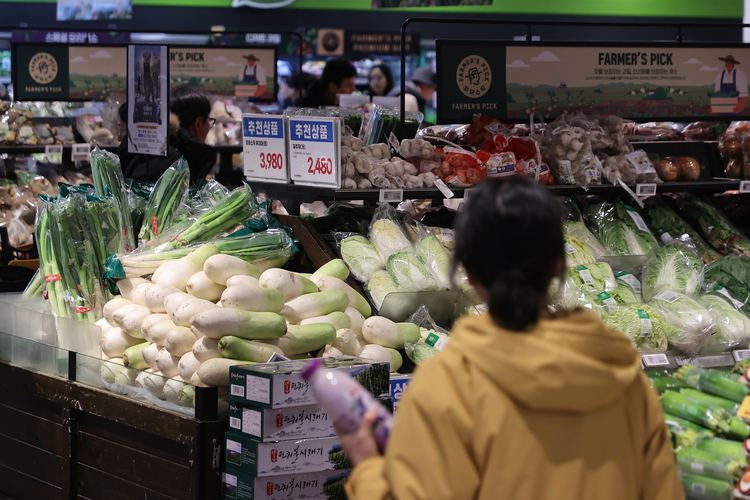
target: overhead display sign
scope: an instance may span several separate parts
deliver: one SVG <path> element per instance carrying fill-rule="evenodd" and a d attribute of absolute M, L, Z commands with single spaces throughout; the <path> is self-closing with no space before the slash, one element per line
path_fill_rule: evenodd
<path fill-rule="evenodd" d="M 169 55 L 170 79 L 170 87 L 181 86 L 191 86 L 207 94 L 242 97 L 252 101 L 275 101 L 277 93 L 276 65 L 277 57 L 277 46 L 253 46 L 244 48 L 171 47 Z"/>
<path fill-rule="evenodd" d="M 15 77 L 16 100 L 61 100 L 65 101 L 96 100 L 104 100 L 110 92 L 125 92 L 127 83 L 127 48 L 121 46 L 50 44 L 28 44 L 18 43 L 15 47 L 13 70 Z"/>
<path fill-rule="evenodd" d="M 382 33 L 351 32 L 347 31 L 345 37 L 346 41 L 345 46 L 345 53 L 351 55 L 365 55 L 369 54 L 388 55 L 400 55 L 401 46 L 400 45 L 401 38 L 400 33 L 395 32 L 391 33 Z M 406 54 L 419 54 L 420 48 L 420 38 L 418 34 L 406 33 Z"/>
<path fill-rule="evenodd" d="M 15 42 L 34 42 L 74 44 L 78 43 L 85 44 L 106 44 L 121 43 L 126 44 L 130 42 L 130 33 L 117 32 L 113 31 L 109 32 L 99 31 L 77 30 L 73 31 L 67 30 L 12 30 L 12 40 Z"/>
<path fill-rule="evenodd" d="M 168 105 L 169 101 L 168 86 L 168 51 L 166 45 L 131 45 L 127 47 L 128 55 L 128 152 L 135 153 L 166 156 L 167 150 Z"/>
<path fill-rule="evenodd" d="M 526 121 L 533 112 L 539 112 L 546 121 L 565 113 L 610 114 L 641 120 L 683 120 L 740 118 L 749 116 L 747 71 L 750 66 L 750 49 L 738 46 L 716 47 L 689 47 L 669 45 L 604 47 L 587 45 L 522 46 L 496 42 L 439 41 L 437 45 L 438 67 L 438 119 L 439 123 L 456 122 L 469 122 L 475 113 L 512 121 Z M 487 95 L 497 98 L 496 109 Z M 496 55 L 487 58 L 488 52 Z"/>

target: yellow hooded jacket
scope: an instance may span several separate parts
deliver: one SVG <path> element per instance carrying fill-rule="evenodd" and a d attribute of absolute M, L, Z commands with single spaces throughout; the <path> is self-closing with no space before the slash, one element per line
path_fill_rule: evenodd
<path fill-rule="evenodd" d="M 487 315 L 459 320 L 446 350 L 422 364 L 403 397 L 385 455 L 367 459 L 355 468 L 346 486 L 350 500 L 399 499 L 559 500 L 684 499 L 661 403 L 641 369 L 639 355 L 625 336 L 607 327 L 591 312 L 579 310 L 551 319 L 542 319 L 530 332 L 514 332 L 502 329 Z"/>

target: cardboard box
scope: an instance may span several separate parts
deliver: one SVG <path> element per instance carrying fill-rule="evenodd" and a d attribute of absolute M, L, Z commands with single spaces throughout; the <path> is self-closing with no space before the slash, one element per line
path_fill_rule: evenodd
<path fill-rule="evenodd" d="M 234 366 L 230 368 L 230 400 L 239 403 L 252 404 L 267 408 L 281 408 L 315 404 L 309 385 L 301 378 L 301 372 L 307 365 L 309 360 L 292 361 L 263 364 Z M 389 374 L 389 367 L 387 363 L 376 363 L 350 356 L 334 358 L 319 358 L 326 368 L 344 370 L 354 377 L 372 394 L 376 396 L 388 394 Z"/>
<path fill-rule="evenodd" d="M 399 403 L 404 391 L 412 379 L 413 375 L 409 374 L 404 374 L 402 375 L 391 375 L 389 395 L 393 402 L 393 413 L 396 414 Z"/>
<path fill-rule="evenodd" d="M 261 442 L 230 432 L 225 433 L 225 448 L 226 470 L 258 477 L 263 477 L 335 470 L 346 470 L 352 468 L 352 464 L 344 454 L 336 437 L 312 439 L 270 442 Z"/>
<path fill-rule="evenodd" d="M 222 481 L 221 500 L 293 500 L 328 499 L 332 500 L 345 499 L 346 497 L 343 491 L 343 485 L 350 471 L 331 471 L 269 477 L 256 477 L 224 470 L 222 474 Z"/>
<path fill-rule="evenodd" d="M 253 405 L 241 404 L 231 401 L 229 405 L 229 426 L 232 433 L 249 437 L 256 440 L 264 442 L 318 438 L 331 437 L 336 435 L 332 421 L 317 404 L 277 409 L 265 408 Z M 387 395 L 377 398 L 389 411 L 393 411 L 393 406 L 391 400 Z"/>

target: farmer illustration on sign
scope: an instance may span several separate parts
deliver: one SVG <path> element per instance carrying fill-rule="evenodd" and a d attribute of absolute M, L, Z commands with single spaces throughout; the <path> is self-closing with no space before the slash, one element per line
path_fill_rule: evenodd
<path fill-rule="evenodd" d="M 734 114 L 740 114 L 746 107 L 748 100 L 748 87 L 747 80 L 743 72 L 734 67 L 740 64 L 731 54 L 726 57 L 720 57 L 719 60 L 725 62 L 725 69 L 718 74 L 716 80 L 714 98 L 737 98 L 736 104 L 734 104 L 733 111 Z"/>
<path fill-rule="evenodd" d="M 243 68 L 239 76 L 239 85 L 256 86 L 258 88 L 251 93 L 244 93 L 241 95 L 259 97 L 263 95 L 267 86 L 266 73 L 263 67 L 258 63 L 261 59 L 256 58 L 254 54 L 250 54 L 242 57 L 248 61 Z"/>

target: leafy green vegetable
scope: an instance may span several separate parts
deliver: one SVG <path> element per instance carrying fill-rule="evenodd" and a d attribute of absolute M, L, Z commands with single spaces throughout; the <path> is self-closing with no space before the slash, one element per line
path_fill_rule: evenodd
<path fill-rule="evenodd" d="M 603 257 L 610 255 L 607 251 L 586 226 L 584 223 L 576 220 L 565 220 L 563 223 L 563 233 L 567 240 L 568 237 L 572 237 L 582 241 L 586 246 L 593 259 L 592 262 L 599 260 Z"/>
<path fill-rule="evenodd" d="M 716 208 L 710 204 L 699 199 L 690 197 L 685 200 L 685 211 L 692 224 L 712 247 L 722 254 L 735 253 L 750 256 L 750 241 L 735 228 L 727 218 Z"/>
<path fill-rule="evenodd" d="M 664 290 L 670 290 L 684 294 L 691 295 L 699 290 L 703 280 L 703 261 L 696 253 L 682 245 L 672 244 L 657 249 L 646 265 L 643 275 L 643 298 L 648 301 L 658 292 Z"/>
<path fill-rule="evenodd" d="M 367 288 L 373 300 L 374 304 L 379 311 L 385 298 L 388 293 L 399 291 L 395 283 L 388 272 L 384 270 L 378 270 L 373 273 L 367 285 Z"/>
<path fill-rule="evenodd" d="M 573 269 L 569 269 L 567 272 L 566 286 L 570 287 L 574 290 L 582 290 L 592 292 L 610 291 L 615 289 L 616 285 L 614 275 L 610 266 L 604 262 L 599 262 L 583 266 L 579 266 Z"/>
<path fill-rule="evenodd" d="M 750 307 L 748 304 L 750 301 L 750 258 L 744 255 L 730 255 L 718 259 L 707 266 L 705 270 L 705 284 L 720 285 L 727 289 L 733 298 L 743 304 L 740 309 L 744 314 L 750 314 Z"/>
<path fill-rule="evenodd" d="M 398 223 L 386 218 L 381 218 L 374 222 L 370 231 L 370 240 L 377 249 L 383 261 L 387 262 L 391 255 L 400 252 L 413 249 L 411 243 L 406 236 Z"/>
<path fill-rule="evenodd" d="M 627 336 L 639 351 L 667 351 L 667 326 L 664 316 L 652 307 L 644 304 L 628 304 L 621 306 L 603 318 L 604 323 Z"/>
<path fill-rule="evenodd" d="M 425 264 L 413 251 L 401 251 L 390 256 L 387 265 L 387 269 L 399 291 L 423 291 L 434 290 L 436 286 L 435 280 Z"/>
<path fill-rule="evenodd" d="M 704 295 L 698 299 L 702 305 L 707 308 L 716 326 L 716 332 L 709 340 L 708 345 L 724 345 L 728 348 L 735 347 L 750 336 L 750 320 L 745 315 L 738 311 L 725 299 L 716 295 Z"/>
<path fill-rule="evenodd" d="M 709 263 L 721 256 L 710 247 L 700 235 L 671 208 L 662 206 L 654 208 L 648 211 L 648 217 L 652 226 L 657 232 L 662 231 L 666 232 L 673 238 L 677 238 L 683 235 L 688 235 L 702 256 L 704 263 Z"/>
<path fill-rule="evenodd" d="M 417 255 L 425 262 L 435 278 L 438 290 L 448 290 L 452 288 L 451 284 L 450 265 L 450 257 L 445 249 L 435 235 L 430 235 L 423 238 L 417 243 L 416 248 Z"/>
<path fill-rule="evenodd" d="M 404 349 L 408 357 L 417 365 L 437 354 L 439 351 L 433 347 L 422 342 L 415 344 L 406 344 Z"/>
<path fill-rule="evenodd" d="M 636 211 L 620 203 L 614 204 L 607 202 L 603 202 L 589 207 L 588 214 L 596 236 L 610 253 L 617 256 L 634 255 L 646 255 L 654 248 L 658 247 L 658 243 Z"/>
<path fill-rule="evenodd" d="M 615 289 L 609 292 L 609 295 L 619 304 L 639 303 L 642 302 L 641 298 L 639 294 L 635 294 L 630 288 L 621 286 L 617 286 Z"/>
<path fill-rule="evenodd" d="M 104 197 L 110 194 L 116 199 L 120 211 L 122 222 L 122 234 L 125 241 L 126 250 L 133 250 L 136 246 L 133 230 L 128 196 L 120 164 L 119 157 L 115 154 L 101 150 L 97 146 L 91 154 L 91 165 L 93 178 L 97 196 Z"/>
<path fill-rule="evenodd" d="M 187 162 L 183 157 L 165 171 L 156 183 L 148 199 L 144 216 L 145 223 L 141 228 L 138 236 L 140 241 L 147 244 L 171 226 L 173 219 L 178 209 L 185 201 L 189 183 L 190 173 Z"/>
<path fill-rule="evenodd" d="M 566 266 L 573 268 L 583 265 L 593 264 L 596 260 L 589 247 L 583 240 L 573 236 L 567 235 L 565 240 Z"/>
<path fill-rule="evenodd" d="M 341 241 L 341 257 L 350 269 L 355 278 L 362 282 L 367 283 L 374 272 L 383 269 L 384 265 L 374 245 L 366 238 L 360 235 L 353 235 Z"/>
<path fill-rule="evenodd" d="M 714 327 L 713 321 L 708 310 L 693 299 L 676 292 L 662 291 L 653 296 L 649 304 L 663 313 L 668 326 L 667 335 L 670 344 L 688 354 L 693 355 L 698 353 L 708 342 Z"/>

